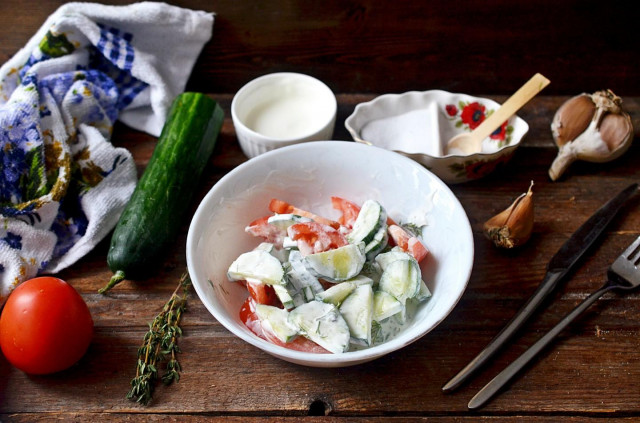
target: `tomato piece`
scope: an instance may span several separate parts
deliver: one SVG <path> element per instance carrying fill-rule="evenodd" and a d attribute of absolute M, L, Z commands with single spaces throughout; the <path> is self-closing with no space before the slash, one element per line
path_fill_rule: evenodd
<path fill-rule="evenodd" d="M 408 242 L 411 236 L 408 232 L 398 225 L 388 225 L 388 232 L 390 237 L 390 241 L 392 241 L 393 245 L 397 246 L 404 251 L 408 251 Z"/>
<path fill-rule="evenodd" d="M 330 288 L 336 284 L 336 282 L 327 281 L 327 280 L 320 278 L 318 278 L 318 280 L 324 289 L 326 290 Z"/>
<path fill-rule="evenodd" d="M 341 212 L 341 216 L 339 217 L 338 222 L 342 225 L 352 230 L 354 222 L 357 218 L 360 211 L 360 207 L 354 203 L 349 201 L 342 198 L 333 196 L 331 200 L 333 208 Z"/>
<path fill-rule="evenodd" d="M 0 320 L 0 346 L 4 355 L 9 362 L 27 374 L 49 374 L 64 370 L 76 363 L 86 352 L 92 339 L 94 324 L 89 310 L 83 299 L 73 287 L 60 279 L 52 277 L 39 277 L 23 282 L 13 291 L 5 303 Z"/>
<path fill-rule="evenodd" d="M 256 303 L 254 299 L 250 296 L 246 298 L 239 311 L 239 316 L 241 320 L 249 330 L 258 336 L 264 338 L 262 327 L 260 320 L 257 315 L 255 308 Z"/>
<path fill-rule="evenodd" d="M 272 343 L 292 350 L 315 353 L 330 353 L 328 351 L 314 342 L 302 336 L 299 336 L 287 344 L 281 341 L 274 335 L 270 331 L 265 329 L 257 315 L 255 308 L 256 302 L 250 297 L 248 297 L 241 307 L 239 315 L 240 319 L 245 325 L 250 330 L 257 336 Z"/>
<path fill-rule="evenodd" d="M 323 217 L 302 209 L 300 209 L 288 203 L 281 200 L 275 199 L 271 199 L 269 206 L 269 210 L 275 213 L 282 214 L 293 214 L 301 216 L 310 218 L 316 222 L 324 224 L 332 227 L 337 230 L 340 226 L 340 223 Z"/>
<path fill-rule="evenodd" d="M 429 251 L 417 237 L 413 236 L 408 240 L 408 251 L 419 263 L 423 261 L 428 255 Z"/>
<path fill-rule="evenodd" d="M 348 244 L 346 237 L 337 230 L 330 226 L 315 222 L 302 222 L 290 226 L 287 230 L 289 237 L 298 242 L 298 248 L 303 256 L 310 254 L 331 250 Z"/>
<path fill-rule="evenodd" d="M 273 287 L 265 284 L 258 281 L 246 281 L 246 285 L 251 297 L 259 304 L 274 305 L 278 305 L 279 301 L 277 296 Z"/>
<path fill-rule="evenodd" d="M 330 352 L 314 342 L 303 336 L 298 336 L 291 341 L 286 343 L 277 338 L 270 330 L 264 329 L 263 332 L 266 340 L 272 343 L 289 349 L 298 351 L 322 354 L 326 354 L 330 353 Z"/>
<path fill-rule="evenodd" d="M 397 246 L 404 251 L 410 254 L 420 263 L 429 253 L 426 248 L 418 238 L 410 234 L 404 229 L 398 225 L 392 224 L 388 226 L 388 233 L 392 244 Z"/>
<path fill-rule="evenodd" d="M 283 240 L 286 235 L 286 231 L 283 229 L 268 223 L 268 219 L 272 216 L 270 215 L 255 220 L 248 225 L 245 229 L 246 232 L 254 236 L 262 238 L 265 241 L 277 245 L 282 245 Z"/>
<path fill-rule="evenodd" d="M 269 206 L 269 210 L 275 213 L 282 214 L 287 214 L 292 212 L 293 206 L 288 203 L 281 200 L 276 199 L 272 199 L 270 202 Z"/>
<path fill-rule="evenodd" d="M 338 220 L 342 225 L 351 229 L 360 211 L 360 207 L 356 204 L 347 200 L 343 199 L 339 197 L 331 197 L 332 204 L 333 208 L 338 210 L 342 212 L 342 216 Z M 387 224 L 390 225 L 398 225 L 391 217 L 387 217 Z"/>

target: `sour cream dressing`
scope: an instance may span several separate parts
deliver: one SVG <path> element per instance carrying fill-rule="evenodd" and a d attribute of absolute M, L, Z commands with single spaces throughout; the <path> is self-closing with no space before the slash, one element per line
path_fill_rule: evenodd
<path fill-rule="evenodd" d="M 276 83 L 261 87 L 253 93 L 250 100 L 256 103 L 246 114 L 243 119 L 244 124 L 253 131 L 265 136 L 280 139 L 286 139 L 297 138 L 311 135 L 321 129 L 334 111 L 335 107 L 327 95 L 325 87 L 310 84 L 306 81 L 295 78 L 284 78 Z"/>

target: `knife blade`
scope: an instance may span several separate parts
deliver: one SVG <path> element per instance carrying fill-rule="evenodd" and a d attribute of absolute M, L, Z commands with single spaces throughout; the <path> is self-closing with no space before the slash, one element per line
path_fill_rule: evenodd
<path fill-rule="evenodd" d="M 534 293 L 514 316 L 505 326 L 487 345 L 479 354 L 442 387 L 443 392 L 451 392 L 460 386 L 492 357 L 496 354 L 499 350 L 521 327 L 531 316 L 544 300 L 576 265 L 584 254 L 604 230 L 623 206 L 638 190 L 638 183 L 633 183 L 623 190 L 601 207 L 585 222 L 575 231 L 550 260 L 543 280 Z"/>

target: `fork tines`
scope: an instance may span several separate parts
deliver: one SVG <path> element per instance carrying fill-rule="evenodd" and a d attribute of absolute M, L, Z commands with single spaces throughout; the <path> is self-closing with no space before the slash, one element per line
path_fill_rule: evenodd
<path fill-rule="evenodd" d="M 637 267 L 640 262 L 640 235 L 625 251 L 623 255 L 635 266 Z"/>

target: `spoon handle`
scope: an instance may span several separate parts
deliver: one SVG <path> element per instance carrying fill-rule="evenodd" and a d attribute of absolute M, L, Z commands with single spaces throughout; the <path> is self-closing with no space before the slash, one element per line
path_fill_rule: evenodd
<path fill-rule="evenodd" d="M 483 140 L 499 127 L 499 126 L 514 114 L 550 83 L 548 79 L 539 73 L 537 73 L 509 98 L 492 114 L 479 125 L 471 134 L 477 139 Z"/>

